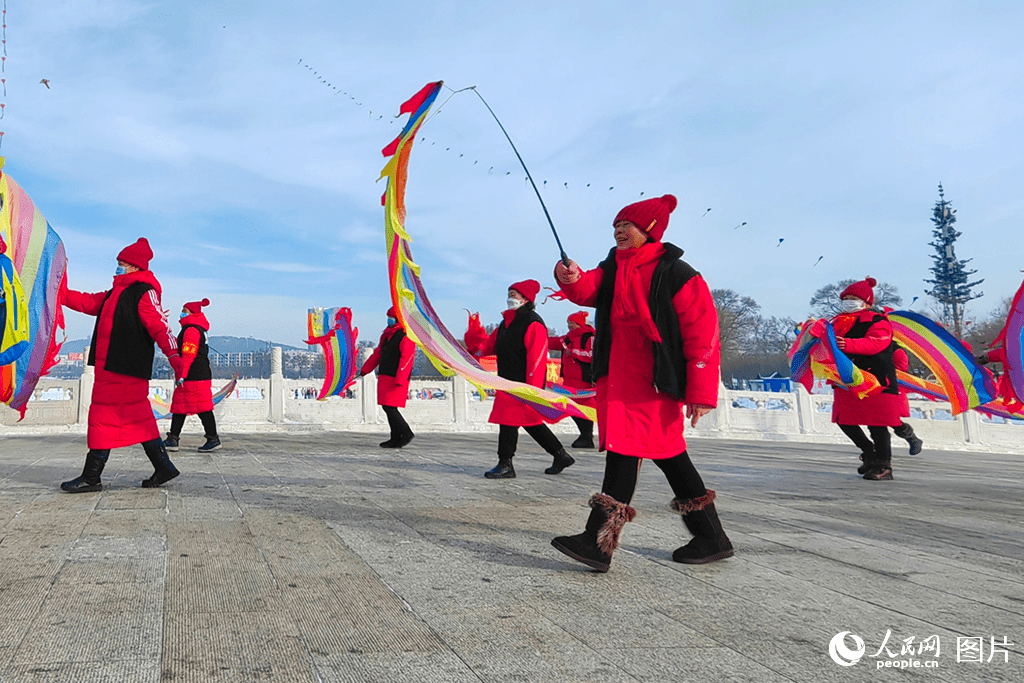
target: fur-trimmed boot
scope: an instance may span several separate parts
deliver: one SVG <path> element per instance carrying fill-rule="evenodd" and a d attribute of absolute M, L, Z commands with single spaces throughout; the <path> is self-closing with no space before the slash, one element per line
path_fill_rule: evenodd
<path fill-rule="evenodd" d="M 98 492 L 103 490 L 100 477 L 109 456 L 109 451 L 102 451 L 90 449 L 87 454 L 82 476 L 61 484 L 61 489 L 66 492 L 71 493 Z"/>
<path fill-rule="evenodd" d="M 162 441 L 156 439 L 142 444 L 147 455 L 155 470 L 152 476 L 142 481 L 141 486 L 145 488 L 155 488 L 176 477 L 180 474 L 171 461 Z"/>
<path fill-rule="evenodd" d="M 684 524 L 694 537 L 688 544 L 675 550 L 672 557 L 674 561 L 689 564 L 705 564 L 733 556 L 733 547 L 723 529 L 714 504 L 716 493 L 708 489 L 703 496 L 683 501 L 672 499 L 671 508 L 681 513 Z"/>
<path fill-rule="evenodd" d="M 557 537 L 550 542 L 554 548 L 580 562 L 602 573 L 609 570 L 612 555 L 617 547 L 621 531 L 625 523 L 633 520 L 636 513 L 635 509 L 626 504 L 617 501 L 606 493 L 597 493 L 590 498 L 589 503 L 592 510 L 583 533 L 573 536 Z"/>
<path fill-rule="evenodd" d="M 563 447 L 553 456 L 553 464 L 544 470 L 545 474 L 553 475 L 558 474 L 566 468 L 574 464 L 575 460 L 567 453 Z"/>

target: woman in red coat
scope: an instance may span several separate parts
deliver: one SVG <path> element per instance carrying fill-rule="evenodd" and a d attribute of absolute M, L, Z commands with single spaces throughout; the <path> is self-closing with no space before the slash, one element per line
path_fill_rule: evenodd
<path fill-rule="evenodd" d="M 472 330 L 466 331 L 466 348 L 477 357 L 496 354 L 499 377 L 543 388 L 546 382 L 548 337 L 546 325 L 535 310 L 534 302 L 541 285 L 534 279 L 511 284 L 508 290 L 507 309 L 502 312 L 503 320 L 490 336 L 478 335 Z M 488 422 L 499 425 L 498 451 L 499 463 L 483 476 L 493 479 L 517 477 L 512 462 L 517 447 L 519 426 L 523 428 L 546 452 L 553 456 L 553 465 L 544 470 L 546 474 L 557 474 L 576 462 L 565 451 L 558 439 L 546 424 L 547 420 L 529 405 L 504 392 L 497 391 Z"/>
<path fill-rule="evenodd" d="M 560 375 L 565 386 L 574 389 L 592 390 L 594 386 L 591 367 L 592 363 L 593 339 L 595 335 L 595 329 L 587 324 L 588 312 L 578 311 L 568 316 L 567 320 L 569 331 L 566 335 L 549 337 L 549 350 L 561 351 Z M 581 434 L 570 446 L 576 449 L 594 449 L 593 432 L 594 423 L 581 417 L 572 417 Z M 594 398 L 575 398 L 575 402 L 581 405 L 593 407 L 597 404 Z"/>
<path fill-rule="evenodd" d="M 204 427 L 206 442 L 196 450 L 202 454 L 220 449 L 221 445 L 213 412 L 214 406 L 212 395 L 212 371 L 209 361 L 209 349 L 207 339 L 209 323 L 201 308 L 210 305 L 210 300 L 205 299 L 184 304 L 180 316 L 181 331 L 177 338 L 182 364 L 180 377 L 177 381 L 171 404 L 171 426 L 164 444 L 168 451 L 178 451 L 180 434 L 187 415 L 197 415 Z"/>
<path fill-rule="evenodd" d="M 87 440 L 89 449 L 82 475 L 61 485 L 62 490 L 72 493 L 102 491 L 100 476 L 112 449 L 141 443 L 155 470 L 153 475 L 141 483 L 143 487 L 156 487 L 179 475 L 164 448 L 149 399 L 149 381 L 151 377 L 155 342 L 167 357 L 177 377 L 181 368 L 175 337 L 169 328 L 160 300 L 161 286 L 148 267 L 153 253 L 146 238 L 141 239 L 119 252 L 112 290 L 91 294 L 68 290 L 64 304 L 73 310 L 97 317 L 89 352 L 88 365 L 95 365 L 95 378 L 88 418 Z"/>
<path fill-rule="evenodd" d="M 834 388 L 832 421 L 862 450 L 865 467 L 864 478 L 870 480 L 892 480 L 891 453 L 891 438 L 888 427 L 900 427 L 903 402 L 897 381 L 893 345 L 893 329 L 885 313 L 870 308 L 874 302 L 873 287 L 877 284 L 875 279 L 870 277 L 846 287 L 840 294 L 843 311 L 831 320 L 838 348 L 848 355 L 856 366 L 874 375 L 883 388 L 881 392 L 861 399 L 854 393 L 839 387 Z M 867 426 L 871 439 L 864 435 L 861 425 Z"/>
<path fill-rule="evenodd" d="M 694 539 L 673 552 L 674 561 L 693 564 L 711 562 L 733 555 L 733 548 L 720 523 L 714 503 L 715 492 L 707 489 L 689 457 L 683 434 L 686 416 L 693 426 L 716 406 L 720 377 L 720 347 L 717 314 L 710 291 L 700 274 L 680 259 L 683 250 L 661 240 L 677 202 L 675 196 L 667 195 L 625 206 L 613 220 L 615 247 L 597 268 L 583 273 L 575 263 L 556 265 L 555 274 L 564 293 L 576 304 L 596 307 L 596 336 L 593 348 L 593 375 L 596 380 L 600 448 L 608 450 L 602 492 L 590 498 L 591 513 L 582 534 L 554 539 L 551 544 L 560 551 L 602 572 L 607 571 L 622 528 L 636 513 L 630 506 L 642 461 L 650 459 L 663 471 L 675 495 L 671 506 L 680 513 Z"/>
<path fill-rule="evenodd" d="M 416 347 L 414 342 L 408 338 L 404 329 L 399 323 L 395 309 L 391 307 L 387 313 L 387 326 L 383 332 L 377 346 L 360 370 L 360 377 L 368 374 L 378 367 L 377 401 L 387 416 L 390 430 L 390 439 L 380 444 L 381 448 L 401 448 L 410 443 L 415 435 L 398 409 L 406 406 L 410 378 L 415 358 Z"/>

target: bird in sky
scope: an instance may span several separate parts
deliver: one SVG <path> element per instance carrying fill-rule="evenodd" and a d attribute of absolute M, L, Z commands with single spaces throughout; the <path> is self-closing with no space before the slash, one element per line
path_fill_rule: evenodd
<path fill-rule="evenodd" d="M 41 84 L 45 85 L 47 89 L 50 89 L 49 83 L 49 79 L 44 78 L 40 80 Z"/>

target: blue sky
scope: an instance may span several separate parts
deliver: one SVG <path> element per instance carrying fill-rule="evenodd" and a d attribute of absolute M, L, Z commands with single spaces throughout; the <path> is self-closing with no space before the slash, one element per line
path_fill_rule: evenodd
<path fill-rule="evenodd" d="M 157 252 L 151 266 L 164 285 L 167 308 L 207 296 L 213 332 L 295 344 L 304 337 L 307 307 L 350 306 L 363 338 L 377 338 L 389 306 L 380 196 L 381 149 L 398 133 L 397 107 L 428 81 L 442 79 L 454 89 L 475 85 L 502 120 L 539 184 L 569 255 L 592 268 L 613 245 L 611 220 L 623 204 L 670 192 L 680 199 L 665 238 L 682 247 L 713 288 L 730 288 L 759 301 L 765 313 L 803 318 L 812 291 L 837 279 L 870 276 L 896 284 L 906 300 L 923 294 L 930 261 L 931 213 L 940 181 L 958 213 L 958 251 L 986 280 L 968 313 L 985 315 L 1020 285 L 1023 144 L 1020 138 L 1024 57 L 1019 34 L 1024 12 L 1019 3 L 885 2 L 406 2 L 203 2 L 190 9 L 177 2 L 113 0 L 44 0 L 8 6 L 4 154 L 7 171 L 26 189 L 67 244 L 70 286 L 90 292 L 108 288 L 119 249 L 144 234 Z M 410 166 L 407 224 L 429 296 L 456 335 L 465 330 L 465 307 L 496 323 L 509 283 L 532 276 L 548 286 L 557 252 L 544 215 L 501 132 L 474 94 L 454 96 L 423 129 Z M 571 305 L 550 302 L 538 309 L 552 326 L 563 328 Z M 88 335 L 92 320 L 69 312 L 69 339 Z"/>

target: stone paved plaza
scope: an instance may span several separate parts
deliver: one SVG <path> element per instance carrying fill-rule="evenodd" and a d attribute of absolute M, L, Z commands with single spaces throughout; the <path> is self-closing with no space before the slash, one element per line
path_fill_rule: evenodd
<path fill-rule="evenodd" d="M 209 456 L 193 452 L 203 439 L 189 425 L 175 462 L 184 475 L 157 490 L 137 487 L 152 470 L 140 447 L 113 451 L 99 494 L 63 495 L 58 483 L 79 475 L 86 447 L 82 435 L 5 437 L 0 442 L 0 682 L 293 682 L 745 681 L 1024 681 L 1024 457 L 927 450 L 912 458 L 896 439 L 895 482 L 868 482 L 858 478 L 853 447 L 692 439 L 689 450 L 709 487 L 719 491 L 719 514 L 736 547 L 736 557 L 704 567 L 674 564 L 670 552 L 688 538 L 659 469 L 645 465 L 634 502 L 638 518 L 627 526 L 609 574 L 595 574 L 549 547 L 551 537 L 583 529 L 587 497 L 600 486 L 604 457 L 592 451 L 576 453 L 579 464 L 554 477 L 541 473 L 551 461 L 522 433 L 515 480 L 489 481 L 480 475 L 495 462 L 495 434 L 423 434 L 401 452 L 377 448 L 384 435 L 337 432 L 224 435 L 225 448 Z M 861 660 L 845 668 L 830 658 L 829 642 L 842 631 L 847 650 L 863 641 Z"/>

